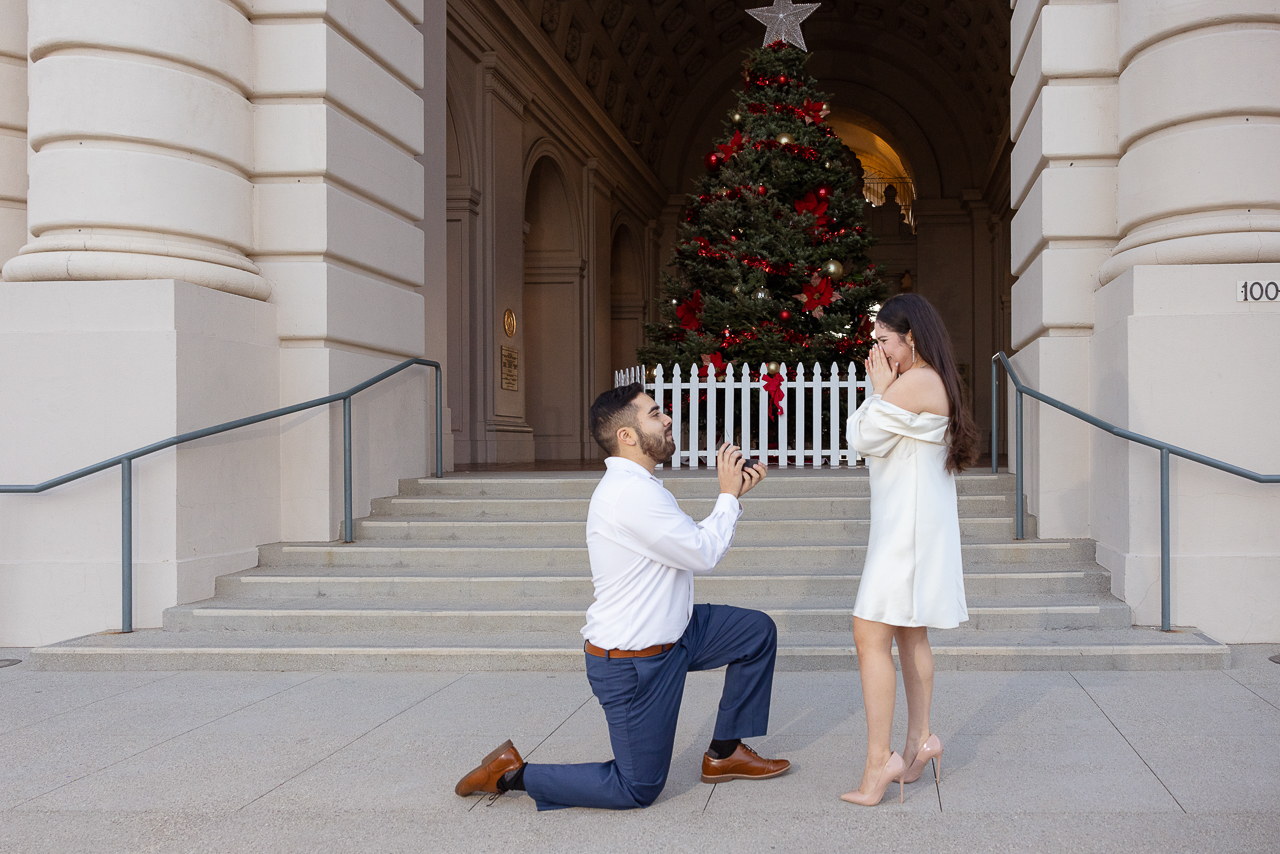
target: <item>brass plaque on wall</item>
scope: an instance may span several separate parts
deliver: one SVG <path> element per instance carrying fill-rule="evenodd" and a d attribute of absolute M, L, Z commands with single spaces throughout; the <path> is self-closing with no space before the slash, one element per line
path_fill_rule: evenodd
<path fill-rule="evenodd" d="M 518 351 L 514 348 L 501 346 L 501 386 L 503 390 L 518 391 Z"/>
<path fill-rule="evenodd" d="M 508 338 L 514 337 L 517 327 L 515 314 L 511 309 L 507 309 L 504 314 L 504 331 Z"/>

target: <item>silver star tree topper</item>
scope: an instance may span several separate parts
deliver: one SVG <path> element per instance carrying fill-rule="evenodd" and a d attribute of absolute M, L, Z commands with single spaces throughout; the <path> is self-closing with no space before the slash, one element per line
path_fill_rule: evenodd
<path fill-rule="evenodd" d="M 800 24 L 821 5 L 820 3 L 794 4 L 787 0 L 774 0 L 773 6 L 747 10 L 746 12 L 768 27 L 762 44 L 767 45 L 778 40 L 782 40 L 807 51 Z"/>

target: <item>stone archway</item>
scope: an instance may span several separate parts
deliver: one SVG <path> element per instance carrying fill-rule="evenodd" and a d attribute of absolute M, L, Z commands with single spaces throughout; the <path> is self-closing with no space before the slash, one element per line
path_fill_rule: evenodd
<path fill-rule="evenodd" d="M 587 366 L 584 346 L 588 331 L 583 289 L 584 264 L 575 199 L 568 187 L 562 167 L 552 155 L 536 157 L 526 179 L 523 311 L 523 364 L 521 368 L 526 420 L 533 431 L 534 455 L 536 460 L 580 459 L 584 450 Z"/>

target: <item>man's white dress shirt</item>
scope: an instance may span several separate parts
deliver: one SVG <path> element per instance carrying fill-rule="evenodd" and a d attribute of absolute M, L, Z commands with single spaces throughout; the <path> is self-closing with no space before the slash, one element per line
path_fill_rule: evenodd
<path fill-rule="evenodd" d="M 586 535 L 596 601 L 589 607 L 583 637 L 602 649 L 638 650 L 679 640 L 692 616 L 694 573 L 709 573 L 729 550 L 742 506 L 734 495 L 721 493 L 711 514 L 699 524 L 681 510 L 672 494 L 643 466 L 620 457 L 606 458 L 607 471 L 592 496 L 587 520 Z"/>

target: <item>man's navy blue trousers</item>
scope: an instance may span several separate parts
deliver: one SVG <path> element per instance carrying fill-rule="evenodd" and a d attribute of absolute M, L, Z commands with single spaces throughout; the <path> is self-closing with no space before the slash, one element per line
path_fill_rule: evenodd
<path fill-rule="evenodd" d="M 645 658 L 605 658 L 586 654 L 586 668 L 591 687 L 605 712 L 615 758 L 609 762 L 567 765 L 528 764 L 522 783 L 541 811 L 576 806 L 616 809 L 644 807 L 654 802 L 665 786 L 671 761 L 676 727 L 687 673 L 728 665 L 713 738 L 718 739 L 742 739 L 763 736 L 767 731 L 777 639 L 774 621 L 762 612 L 721 605 L 696 604 L 692 617 L 681 639 L 668 652 Z"/>

